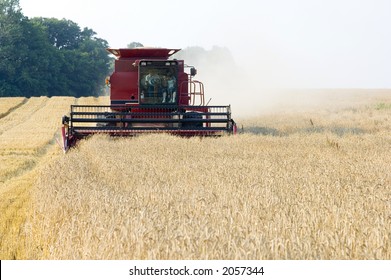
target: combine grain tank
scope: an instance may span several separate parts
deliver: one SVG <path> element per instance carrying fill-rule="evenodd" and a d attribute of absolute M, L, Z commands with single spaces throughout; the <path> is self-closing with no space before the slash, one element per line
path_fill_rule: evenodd
<path fill-rule="evenodd" d="M 62 144 L 65 152 L 80 139 L 93 134 L 102 133 L 118 136 L 132 136 L 144 133 L 167 133 L 184 136 L 213 136 L 236 133 L 236 126 L 231 116 L 231 106 L 209 106 L 205 105 L 204 88 L 202 82 L 193 79 L 197 72 L 195 68 L 186 65 L 183 60 L 171 59 L 169 58 L 180 49 L 150 48 L 136 48 L 132 49 L 106 49 L 116 57 L 114 71 L 110 77 L 106 79 L 106 83 L 110 88 L 110 105 L 105 106 L 87 105 L 71 105 L 70 116 L 64 116 L 62 120 Z"/>

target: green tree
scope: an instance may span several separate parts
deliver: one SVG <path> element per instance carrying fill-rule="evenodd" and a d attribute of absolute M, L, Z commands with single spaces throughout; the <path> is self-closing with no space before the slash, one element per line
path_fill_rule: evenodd
<path fill-rule="evenodd" d="M 110 63 L 110 58 L 105 49 L 109 46 L 106 40 L 95 37 L 96 33 L 91 29 L 85 28 L 82 31 L 77 24 L 71 21 L 64 19 L 60 20 L 56 19 L 38 18 L 31 19 L 46 35 L 52 47 L 56 49 L 55 57 L 57 62 L 51 65 L 56 65 L 56 69 L 51 69 L 53 73 L 57 73 L 53 76 L 51 81 L 56 83 L 51 88 L 50 92 L 55 92 L 51 95 L 59 95 L 82 96 L 99 95 L 102 91 L 105 76 L 107 75 Z"/>
<path fill-rule="evenodd" d="M 18 50 L 19 46 L 21 46 L 23 39 L 22 31 L 23 27 L 22 23 L 26 21 L 25 17 L 22 15 L 18 0 L 0 0 L 0 96 L 5 96 L 11 92 L 20 95 L 20 91 L 15 83 L 17 79 L 17 73 L 22 63 L 23 58 Z"/>
<path fill-rule="evenodd" d="M 132 42 L 128 44 L 127 47 L 128 48 L 133 49 L 131 48 L 144 47 L 142 43 L 136 42 Z"/>
<path fill-rule="evenodd" d="M 106 41 L 96 37 L 96 33 L 91 29 L 86 28 L 82 29 L 75 23 L 67 19 L 41 18 L 29 19 L 22 14 L 19 4 L 19 0 L 0 0 L 0 96 L 35 96 L 46 95 L 50 96 L 57 95 L 83 96 L 98 95 L 103 89 L 105 76 L 107 75 L 111 60 L 106 51 L 108 45 Z"/>
<path fill-rule="evenodd" d="M 72 21 L 64 19 L 60 20 L 55 18 L 44 18 L 33 18 L 31 21 L 41 26 L 46 31 L 50 44 L 58 49 L 74 49 L 78 48 L 84 34 L 76 23 Z"/>

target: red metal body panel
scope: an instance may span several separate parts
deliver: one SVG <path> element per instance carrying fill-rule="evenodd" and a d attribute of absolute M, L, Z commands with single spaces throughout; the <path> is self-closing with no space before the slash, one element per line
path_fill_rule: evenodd
<path fill-rule="evenodd" d="M 144 48 L 122 49 L 112 49 L 110 48 L 106 50 L 114 55 L 119 59 L 131 59 L 135 60 L 140 59 L 151 59 L 149 58 L 158 59 L 167 59 L 172 55 L 179 51 L 180 51 L 180 49 L 176 49 L 156 48 Z"/>
<path fill-rule="evenodd" d="M 182 61 L 181 60 L 179 64 L 178 81 L 179 103 L 179 105 L 184 105 L 182 106 L 189 105 L 190 103 L 190 97 L 188 93 L 188 76 L 184 71 L 184 62 Z M 181 66 L 182 64 L 182 68 Z"/>
<path fill-rule="evenodd" d="M 110 88 L 111 93 L 110 98 L 113 104 L 121 104 L 127 103 L 134 102 L 138 103 L 139 98 L 138 97 L 139 94 L 137 84 L 136 82 L 138 78 L 138 72 L 114 72 L 110 78 L 111 84 L 111 90 Z"/>
<path fill-rule="evenodd" d="M 139 63 L 144 60 L 155 60 L 166 61 L 170 56 L 179 51 L 179 49 L 149 48 L 137 48 L 133 49 L 106 49 L 111 53 L 116 56 L 114 72 L 110 77 L 110 99 L 112 105 L 123 104 L 139 104 L 140 100 L 139 91 Z M 177 82 L 178 88 L 178 98 L 177 105 L 188 105 L 190 101 L 190 97 L 188 93 L 188 74 L 184 72 L 184 60 L 177 60 L 178 64 Z"/>

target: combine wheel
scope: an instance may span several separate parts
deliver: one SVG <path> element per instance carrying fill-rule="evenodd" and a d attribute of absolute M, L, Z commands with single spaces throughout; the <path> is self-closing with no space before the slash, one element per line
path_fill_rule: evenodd
<path fill-rule="evenodd" d="M 202 120 L 199 122 L 184 122 L 182 125 L 182 127 L 186 128 L 202 128 L 203 126 L 202 118 L 202 114 L 197 112 L 188 112 L 184 114 L 183 117 L 184 120 Z"/>
<path fill-rule="evenodd" d="M 98 127 L 107 127 L 116 126 L 116 122 L 112 122 L 108 121 L 110 122 L 98 123 L 95 125 Z M 111 119 L 115 119 L 115 116 L 114 116 L 110 114 L 106 114 L 104 117 L 104 118 L 109 120 Z"/>

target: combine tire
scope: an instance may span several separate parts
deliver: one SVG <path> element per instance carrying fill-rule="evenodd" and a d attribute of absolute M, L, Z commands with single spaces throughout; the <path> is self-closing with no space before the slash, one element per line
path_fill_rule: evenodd
<path fill-rule="evenodd" d="M 188 112 L 183 115 L 183 119 L 186 120 L 202 120 L 199 122 L 184 122 L 182 125 L 183 128 L 202 128 L 203 126 L 202 118 L 202 114 L 197 112 Z"/>

